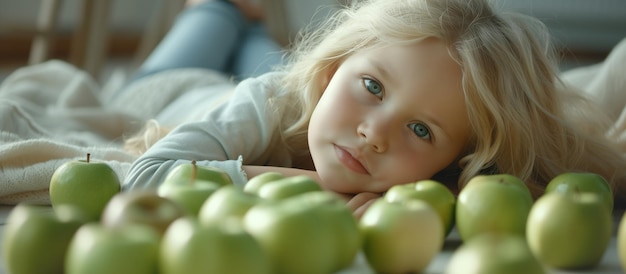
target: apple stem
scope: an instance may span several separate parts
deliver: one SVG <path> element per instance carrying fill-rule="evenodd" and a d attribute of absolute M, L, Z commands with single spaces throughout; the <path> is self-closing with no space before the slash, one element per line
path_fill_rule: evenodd
<path fill-rule="evenodd" d="M 196 179 L 197 173 L 197 167 L 196 162 L 195 160 L 191 160 L 193 161 L 191 162 L 193 166 L 193 168 L 191 176 L 191 183 L 194 184 Z"/>
<path fill-rule="evenodd" d="M 90 153 L 87 153 L 86 158 L 86 162 L 89 163 L 90 161 Z"/>

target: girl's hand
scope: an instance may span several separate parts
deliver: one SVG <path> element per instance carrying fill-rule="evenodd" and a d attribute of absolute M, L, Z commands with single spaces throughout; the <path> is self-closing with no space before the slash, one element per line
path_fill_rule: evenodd
<path fill-rule="evenodd" d="M 380 193 L 364 192 L 363 193 L 353 194 L 339 194 L 344 197 L 346 201 L 346 205 L 352 210 L 355 217 L 360 218 L 369 206 L 378 198 L 382 197 Z M 265 172 L 276 171 L 281 173 L 288 177 L 300 175 L 306 175 L 318 181 L 321 180 L 315 171 L 292 168 L 288 168 L 267 166 L 243 166 L 244 171 L 246 172 L 249 178 L 259 175 Z"/>
<path fill-rule="evenodd" d="M 355 195 L 343 195 L 347 200 L 346 205 L 353 211 L 353 215 L 359 219 L 360 219 L 363 214 L 376 199 L 377 199 L 383 196 L 380 193 L 364 192 L 363 193 L 359 193 Z"/>
<path fill-rule="evenodd" d="M 306 175 L 317 181 L 321 180 L 318 175 L 315 171 L 294 168 L 290 168 L 269 166 L 251 166 L 245 165 L 241 167 L 246 173 L 249 179 L 266 172 L 277 172 L 282 173 L 285 177 L 289 177 L 301 175 Z"/>

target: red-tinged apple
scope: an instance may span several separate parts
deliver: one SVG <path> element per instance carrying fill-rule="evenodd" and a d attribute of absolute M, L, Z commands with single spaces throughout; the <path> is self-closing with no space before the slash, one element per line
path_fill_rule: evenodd
<path fill-rule="evenodd" d="M 457 200 L 455 216 L 456 216 L 456 226 L 462 240 L 466 241 L 475 236 L 484 233 L 510 233 L 520 235 L 525 235 L 527 218 L 534 201 L 528 188 L 519 178 L 508 174 L 498 174 L 494 175 L 480 175 L 472 178 L 460 192 Z"/>
<path fill-rule="evenodd" d="M 158 196 L 155 191 L 145 190 L 130 190 L 132 191 L 122 192 L 113 197 L 104 210 L 101 221 L 104 226 L 110 228 L 115 228 L 131 224 L 138 224 L 147 225 L 155 229 L 157 233 L 162 234 L 173 221 L 185 215 L 185 212 L 174 202 L 166 198 Z"/>
<path fill-rule="evenodd" d="M 511 234 L 498 234 L 486 233 L 477 236 L 462 244 L 452 255 L 444 273 L 447 274 L 546 274 L 546 270 L 540 262 L 535 258 L 523 236 Z"/>
<path fill-rule="evenodd" d="M 175 221 L 168 229 L 162 239 L 159 260 L 160 274 L 177 274 L 181 273 L 188 274 L 220 273 L 237 274 L 268 274 L 273 273 L 270 262 L 258 243 L 243 227 L 240 221 L 234 218 L 226 218 L 220 222 L 216 222 L 206 225 L 199 224 L 196 218 L 184 217 Z"/>
<path fill-rule="evenodd" d="M 618 258 L 620 262 L 622 269 L 626 271 L 626 212 L 622 214 L 622 215 L 619 222 L 620 222 L 617 229 L 617 244 Z"/>
<path fill-rule="evenodd" d="M 351 261 L 358 250 L 359 239 L 352 237 L 360 237 L 356 228 L 350 224 L 355 220 L 343 201 L 334 193 L 319 191 L 312 191 L 274 202 L 261 203 L 249 209 L 243 219 L 245 227 L 258 242 L 271 261 L 276 274 L 296 273 L 300 274 L 317 273 L 332 273 L 346 266 L 346 261 Z"/>
<path fill-rule="evenodd" d="M 612 214 L 606 209 L 606 205 L 597 193 L 563 193 L 555 192 L 543 195 L 536 201 L 528 217 L 527 230 L 527 239 L 531 249 L 537 258 L 549 267 L 559 269 L 589 269 L 598 265 L 606 250 L 612 236 Z"/>
<path fill-rule="evenodd" d="M 285 178 L 285 177 L 282 173 L 276 172 L 265 172 L 250 179 L 244 186 L 244 191 L 250 193 L 252 193 L 258 195 L 259 191 L 261 187 L 269 182 L 276 181 Z"/>
<path fill-rule="evenodd" d="M 444 226 L 438 214 L 427 202 L 420 200 L 410 200 L 402 202 L 389 202 L 380 197 L 365 212 L 360 220 L 359 226 L 363 239 L 363 251 L 369 265 L 378 273 L 421 273 L 429 265 L 432 260 L 442 249 L 444 240 Z"/>
<path fill-rule="evenodd" d="M 165 178 L 162 184 L 186 185 L 196 180 L 216 182 L 221 186 L 233 184 L 231 177 L 224 170 L 214 167 L 197 165 L 197 161 L 193 161 L 190 163 L 180 164 L 172 169 Z"/>
<path fill-rule="evenodd" d="M 105 206 L 114 195 L 120 192 L 121 187 L 119 178 L 113 169 L 107 163 L 91 161 L 89 153 L 86 160 L 75 160 L 64 163 L 55 170 L 50 180 L 49 193 L 52 206 L 56 207 L 62 204 L 66 204 L 73 205 L 78 207 L 94 220 L 98 220 Z"/>
<path fill-rule="evenodd" d="M 89 221 L 91 217 L 87 216 L 76 207 L 67 205 L 59 205 L 54 210 L 48 206 L 31 205 L 22 203 L 14 207 L 9 214 L 3 234 L 2 251 L 4 265 L 8 273 L 17 274 L 64 273 L 64 258 L 71 240 L 74 234 L 79 227 Z"/>
<path fill-rule="evenodd" d="M 403 201 L 417 199 L 425 201 L 435 209 L 441 218 L 444 225 L 445 231 L 444 237 L 450 233 L 454 225 L 455 215 L 456 198 L 450 189 L 440 182 L 432 180 L 424 180 L 416 182 L 400 185 L 396 185 L 390 188 L 384 195 L 385 200 L 390 202 Z"/>
<path fill-rule="evenodd" d="M 90 223 L 80 227 L 72 239 L 66 255 L 66 274 L 108 274 L 112 273 L 119 274 L 152 274 L 157 273 L 158 263 L 158 250 L 161 236 L 151 227 L 137 224 L 114 228 L 107 228 L 98 223 Z"/>
<path fill-rule="evenodd" d="M 611 188 L 607 181 L 599 174 L 587 172 L 567 172 L 554 177 L 548 184 L 545 191 L 546 193 L 553 192 L 592 192 L 598 194 L 611 212 L 613 211 L 614 196 Z"/>
<path fill-rule="evenodd" d="M 200 209 L 198 216 L 200 223 L 205 224 L 209 224 L 215 222 L 219 222 L 228 217 L 235 217 L 239 219 L 243 219 L 243 217 L 250 208 L 264 200 L 254 194 L 246 192 L 239 188 L 233 185 L 229 186 L 223 186 L 208 198 L 204 203 Z"/>
<path fill-rule="evenodd" d="M 298 176 L 288 177 L 278 180 L 268 182 L 261 187 L 258 191 L 258 196 L 265 199 L 272 200 L 278 200 L 287 198 L 304 193 L 314 191 L 323 191 L 319 185 L 315 180 L 308 176 L 304 175 L 300 175 Z"/>

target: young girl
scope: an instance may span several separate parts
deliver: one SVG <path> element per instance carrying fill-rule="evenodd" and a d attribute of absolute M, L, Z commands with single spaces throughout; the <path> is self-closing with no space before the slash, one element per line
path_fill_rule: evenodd
<path fill-rule="evenodd" d="M 188 105 L 205 110 L 201 119 L 180 125 L 152 146 L 135 161 L 125 182 L 125 188 L 154 187 L 177 165 L 195 160 L 198 165 L 216 166 L 227 170 L 236 184 L 244 184 L 250 178 L 267 171 L 279 171 L 289 175 L 306 174 L 315 178 L 323 188 L 353 197 L 349 204 L 356 210 L 394 185 L 430 178 L 438 179 L 453 188 L 461 188 L 476 174 L 507 173 L 521 177 L 537 197 L 554 176 L 567 171 L 590 171 L 603 175 L 615 189 L 625 180 L 626 160 L 605 135 L 609 124 L 599 110 L 577 93 L 567 90 L 558 77 L 558 70 L 547 32 L 539 21 L 522 15 L 496 12 L 485 0 L 372 0 L 358 2 L 340 11 L 324 25 L 308 33 L 295 43 L 288 63 L 280 69 L 240 82 L 230 93 L 228 99 L 216 106 Z M 202 96 L 208 97 L 221 95 L 206 92 Z"/>

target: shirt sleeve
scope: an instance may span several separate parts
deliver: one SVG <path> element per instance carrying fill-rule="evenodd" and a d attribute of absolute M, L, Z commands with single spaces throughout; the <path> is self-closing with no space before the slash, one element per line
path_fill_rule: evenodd
<path fill-rule="evenodd" d="M 266 75 L 261 77 L 245 80 L 236 86 L 231 97 L 218 106 L 210 108 L 202 120 L 183 124 L 177 127 L 171 132 L 160 140 L 133 163 L 123 184 L 124 189 L 155 187 L 160 185 L 169 172 L 178 165 L 191 162 L 195 160 L 197 165 L 217 167 L 226 171 L 236 185 L 243 185 L 248 180 L 242 168 L 244 161 L 249 164 L 263 164 L 267 159 L 267 152 L 275 143 L 277 123 L 276 119 L 268 105 L 269 100 L 276 95 L 276 89 L 271 86 L 273 75 Z M 196 108 L 201 106 L 189 106 Z"/>

